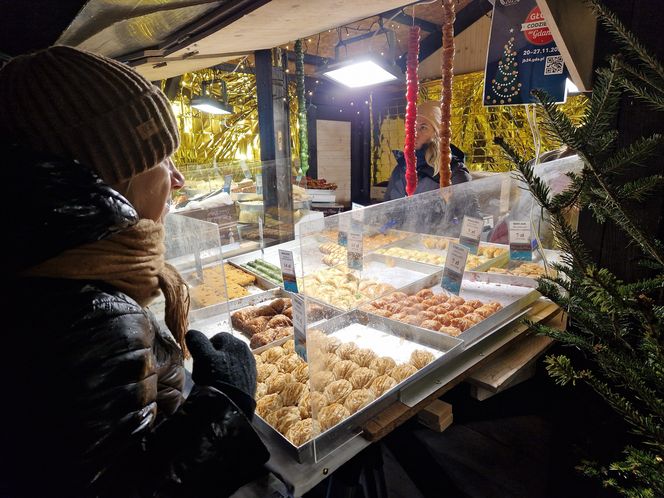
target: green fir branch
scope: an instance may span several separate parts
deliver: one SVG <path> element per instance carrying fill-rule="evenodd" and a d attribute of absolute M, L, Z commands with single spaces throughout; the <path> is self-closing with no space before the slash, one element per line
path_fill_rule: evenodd
<path fill-rule="evenodd" d="M 656 111 L 664 111 L 664 95 L 659 95 L 652 91 L 642 87 L 629 80 L 622 78 L 621 77 L 619 82 L 621 86 L 631 93 L 638 99 L 649 105 Z"/>
<path fill-rule="evenodd" d="M 540 90 L 533 90 L 532 93 L 543 108 L 544 112 L 544 128 L 556 136 L 561 141 L 576 151 L 582 151 L 586 140 L 578 133 L 577 129 L 571 121 L 569 117 L 562 112 L 552 97 L 545 92 Z"/>
<path fill-rule="evenodd" d="M 609 158 L 602 170 L 606 173 L 616 173 L 628 166 L 644 166 L 644 161 L 655 153 L 658 148 L 664 145 L 664 136 L 659 134 L 654 134 L 649 137 L 642 137 L 636 140 L 631 144 L 622 148 Z"/>
<path fill-rule="evenodd" d="M 646 200 L 649 196 L 660 189 L 664 184 L 664 175 L 651 175 L 651 176 L 639 178 L 630 182 L 624 184 L 617 189 L 617 195 L 624 200 L 633 200 L 639 202 Z"/>

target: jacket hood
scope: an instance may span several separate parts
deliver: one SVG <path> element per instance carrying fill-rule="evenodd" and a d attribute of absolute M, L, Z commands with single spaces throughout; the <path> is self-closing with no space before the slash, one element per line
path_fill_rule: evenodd
<path fill-rule="evenodd" d="M 50 157 L 13 146 L 9 146 L 4 149 L 9 152 L 6 158 L 5 170 L 9 176 L 8 203 L 12 210 L 9 222 L 9 240 L 13 240 L 17 260 L 15 272 L 18 273 L 36 264 L 51 258 L 67 249 L 99 240 L 138 222 L 138 215 L 129 201 L 103 182 L 92 170 L 75 161 Z"/>

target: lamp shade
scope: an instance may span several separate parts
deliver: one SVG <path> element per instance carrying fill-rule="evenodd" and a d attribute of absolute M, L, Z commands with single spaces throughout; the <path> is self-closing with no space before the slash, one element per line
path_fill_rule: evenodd
<path fill-rule="evenodd" d="M 344 85 L 350 88 L 358 88 L 390 82 L 394 82 L 398 80 L 403 80 L 403 76 L 397 67 L 388 65 L 387 63 L 370 58 L 353 60 L 347 60 L 331 66 L 322 71 L 323 76 L 336 82 Z"/>
<path fill-rule="evenodd" d="M 214 114 L 231 114 L 234 112 L 232 106 L 228 104 L 207 96 L 194 96 L 191 101 L 191 106 L 203 112 Z"/>

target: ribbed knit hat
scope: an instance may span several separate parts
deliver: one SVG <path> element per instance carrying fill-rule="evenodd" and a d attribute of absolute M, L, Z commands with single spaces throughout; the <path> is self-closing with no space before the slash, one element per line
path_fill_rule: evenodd
<path fill-rule="evenodd" d="M 433 126 L 435 131 L 439 131 L 442 118 L 442 115 L 439 101 L 425 101 L 417 107 L 417 118 L 426 120 Z"/>
<path fill-rule="evenodd" d="M 51 153 L 60 157 L 74 159 L 92 168 L 109 184 L 114 184 L 128 179 L 155 166 L 173 153 L 179 145 L 179 136 L 176 121 L 167 98 L 160 90 L 128 66 L 108 58 L 64 46 L 55 46 L 38 52 L 14 58 L 0 70 L 0 140 L 19 144 L 37 151 Z"/>

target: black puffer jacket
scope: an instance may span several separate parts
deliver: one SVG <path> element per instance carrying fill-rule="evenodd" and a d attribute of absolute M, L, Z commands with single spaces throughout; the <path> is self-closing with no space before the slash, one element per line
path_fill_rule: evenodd
<path fill-rule="evenodd" d="M 4 166 L 11 188 L 5 198 L 12 262 L 7 290 L 10 296 L 5 305 L 2 372 L 3 389 L 2 460 L 0 467 L 0 496 L 65 496 L 172 497 L 225 496 L 261 473 L 269 454 L 238 405 L 249 406 L 240 391 L 224 393 L 209 386 L 195 386 L 186 401 L 182 393 L 185 376 L 181 352 L 169 332 L 161 328 L 151 313 L 124 294 L 101 282 L 19 277 L 22 270 L 72 247 L 96 240 L 136 222 L 136 213 L 127 201 L 78 164 L 35 157 L 10 147 Z"/>

